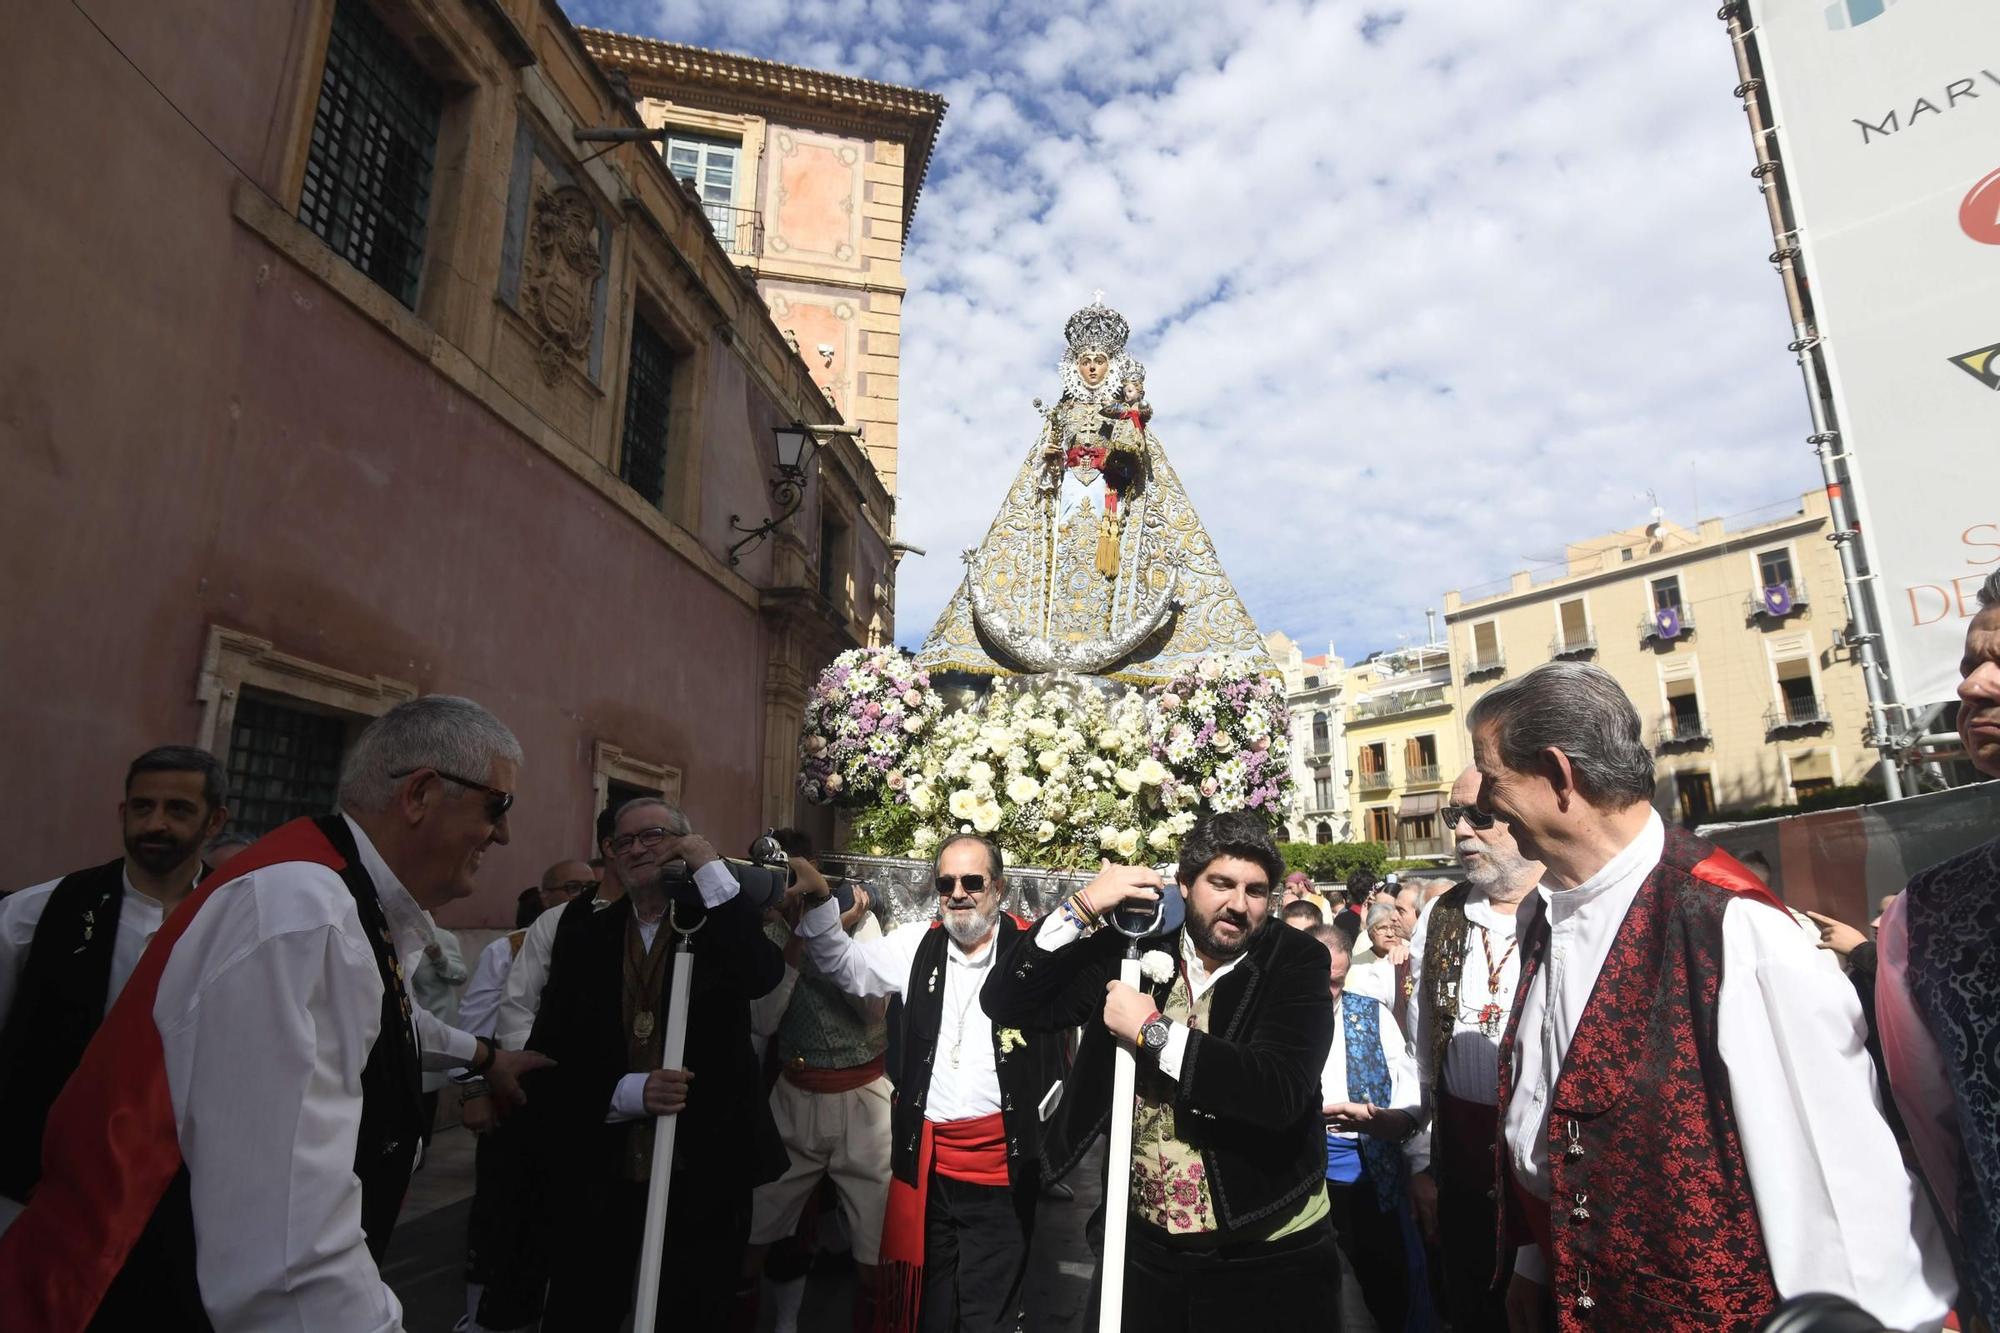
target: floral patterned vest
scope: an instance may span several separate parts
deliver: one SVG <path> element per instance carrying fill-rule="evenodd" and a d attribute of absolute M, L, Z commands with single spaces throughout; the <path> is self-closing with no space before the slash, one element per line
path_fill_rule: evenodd
<path fill-rule="evenodd" d="M 1130 1189 L 1132 1213 L 1171 1235 L 1184 1235 L 1216 1231 L 1218 1226 L 1201 1153 L 1178 1136 L 1174 1106 L 1175 1082 L 1142 1063 L 1138 1074 L 1133 1129 L 1133 1161 Z M 1173 982 L 1162 1008 L 1163 1015 L 1177 1023 L 1207 1031 L 1214 987 L 1191 1005 L 1189 983 L 1184 968 Z"/>

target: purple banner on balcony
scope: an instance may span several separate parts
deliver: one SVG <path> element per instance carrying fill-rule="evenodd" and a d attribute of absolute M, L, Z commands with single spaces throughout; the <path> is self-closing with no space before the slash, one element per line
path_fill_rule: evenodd
<path fill-rule="evenodd" d="M 1677 607 L 1669 606 L 1657 609 L 1654 616 L 1654 623 L 1661 638 L 1667 640 L 1673 640 L 1678 638 L 1682 630 L 1681 614 Z"/>
<path fill-rule="evenodd" d="M 1771 584 L 1764 587 L 1761 593 L 1761 599 L 1764 609 L 1773 616 L 1785 616 L 1793 607 L 1794 601 L 1790 586 L 1783 584 Z"/>

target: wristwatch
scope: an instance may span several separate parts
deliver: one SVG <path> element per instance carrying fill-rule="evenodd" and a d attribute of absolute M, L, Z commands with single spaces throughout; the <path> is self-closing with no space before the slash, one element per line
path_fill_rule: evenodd
<path fill-rule="evenodd" d="M 1169 1033 L 1169 1022 L 1156 1010 L 1152 1015 L 1141 1027 L 1139 1046 L 1139 1050 L 1156 1060 L 1167 1044 Z"/>

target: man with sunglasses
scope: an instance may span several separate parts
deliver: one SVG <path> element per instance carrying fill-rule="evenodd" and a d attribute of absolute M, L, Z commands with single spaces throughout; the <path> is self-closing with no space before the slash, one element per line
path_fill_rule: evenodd
<path fill-rule="evenodd" d="M 1021 1293 L 1040 1182 L 1041 1143 L 1038 1109 L 1065 1069 L 1064 1043 L 1055 1035 L 1025 1036 L 987 1018 L 979 994 L 986 979 L 1016 965 L 1028 931 L 1002 908 L 1006 893 L 1001 852 L 984 838 L 963 833 L 944 840 L 933 861 L 937 919 L 907 924 L 876 941 L 858 941 L 839 928 L 838 909 L 815 872 L 800 871 L 811 882 L 797 931 L 810 964 L 849 995 L 902 997 L 903 1013 L 891 1124 L 891 1182 L 882 1238 L 879 1307 L 883 1326 L 929 1332 L 1004 1333 L 1022 1320 Z"/>
<path fill-rule="evenodd" d="M 82 1329 L 120 1278 L 119 1266 L 142 1233 L 194 1256 L 178 1284 L 146 1292 L 145 1319 L 116 1325 L 164 1329 L 398 1329 L 401 1308 L 378 1270 L 409 1180 L 421 1124 L 420 1070 L 466 1067 L 485 1075 L 499 1097 L 519 1098 L 518 1075 L 547 1062 L 445 1027 L 409 1001 L 399 960 L 422 947 L 422 912 L 469 894 L 486 848 L 504 843 L 521 749 L 508 728 L 472 701 L 436 694 L 399 704 L 357 736 L 342 765 L 338 814 L 290 821 L 233 857 L 163 924 L 50 1112 L 44 1175 L 27 1209 L 0 1240 L 0 1304 L 10 1328 Z"/>
<path fill-rule="evenodd" d="M 499 1026 L 501 1041 L 547 1054 L 555 1065 L 531 1078 L 521 1124 L 532 1141 L 547 1231 L 548 1279 L 542 1326 L 565 1333 L 615 1333 L 629 1312 L 642 1239 L 657 1117 L 679 1117 L 664 1243 L 666 1260 L 657 1313 L 660 1327 L 718 1333 L 727 1326 L 750 1224 L 752 1189 L 782 1174 L 787 1162 L 750 1045 L 749 1006 L 783 979 L 783 953 L 762 934 L 759 911 L 744 898 L 737 878 L 680 810 L 655 796 L 624 801 L 605 847 L 625 895 L 601 911 L 576 898 L 537 919 L 509 976 Z M 662 1068 L 672 982 L 683 937 L 693 963 L 683 1066 Z M 501 1309 L 501 1297 L 518 1297 L 511 1281 L 481 1297 L 478 1325 L 487 1329 L 520 1327 L 535 1311 Z"/>
<path fill-rule="evenodd" d="M 1514 924 L 1521 903 L 1540 883 L 1544 867 L 1522 855 L 1506 822 L 1477 808 L 1480 774 L 1473 766 L 1457 777 L 1442 812 L 1444 830 L 1453 840 L 1467 880 L 1426 905 L 1412 941 L 1412 991 L 1407 1020 L 1427 1112 L 1434 1127 L 1427 1146 L 1412 1156 L 1410 1191 L 1420 1230 L 1439 1252 L 1443 1294 L 1451 1326 L 1462 1333 L 1507 1333 L 1503 1291 L 1492 1281 L 1499 1233 L 1498 1211 L 1492 1195 L 1491 1164 L 1498 1133 L 1499 1039 L 1512 1006 L 1520 969 Z"/>

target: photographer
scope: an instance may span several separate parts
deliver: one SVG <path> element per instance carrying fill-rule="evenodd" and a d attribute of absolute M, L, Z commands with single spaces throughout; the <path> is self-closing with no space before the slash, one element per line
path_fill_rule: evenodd
<path fill-rule="evenodd" d="M 749 1044 L 749 1002 L 779 983 L 783 954 L 760 931 L 758 896 L 739 886 L 739 879 L 678 810 L 655 797 L 622 804 L 607 849 L 625 897 L 599 911 L 568 902 L 535 924 L 510 975 L 500 1026 L 502 1042 L 513 1045 L 531 1020 L 526 1045 L 560 1062 L 530 1084 L 525 1126 L 541 1159 L 553 1255 L 544 1324 L 567 1331 L 616 1330 L 627 1315 L 642 1232 L 656 1116 L 682 1116 L 664 1244 L 669 1255 L 659 1301 L 663 1326 L 700 1330 L 724 1328 L 749 1224 L 752 1189 L 782 1173 L 786 1163 Z M 660 1068 L 678 933 L 687 934 L 694 963 L 684 1069 Z"/>

